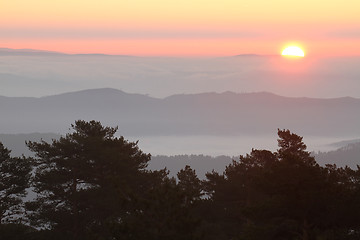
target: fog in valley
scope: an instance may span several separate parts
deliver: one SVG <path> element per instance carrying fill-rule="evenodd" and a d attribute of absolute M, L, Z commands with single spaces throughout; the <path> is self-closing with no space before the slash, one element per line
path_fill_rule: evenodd
<path fill-rule="evenodd" d="M 305 59 L 286 62 L 278 56 L 243 55 L 218 58 L 187 58 L 141 57 L 91 54 L 75 55 L 33 50 L 0 49 L 0 77 L 2 85 L 0 92 L 0 108 L 2 115 L 0 122 L 0 139 L 16 156 L 32 154 L 25 145 L 25 141 L 51 140 L 67 133 L 75 120 L 97 120 L 108 126 L 119 126 L 118 134 L 131 141 L 137 141 L 140 148 L 145 152 L 152 154 L 153 160 L 149 167 L 154 168 L 166 167 L 175 173 L 187 164 L 198 170 L 202 176 L 213 169 L 222 171 L 231 160 L 250 152 L 252 148 L 277 151 L 277 129 L 289 129 L 303 137 L 310 151 L 317 152 L 334 151 L 348 144 L 340 145 L 334 144 L 345 141 L 358 141 L 360 134 L 360 101 L 359 68 L 360 58 L 355 57 L 322 59 Z M 216 157 L 225 156 L 223 163 Z M 355 167 L 354 161 L 350 161 L 350 166 Z M 300 65 L 295 61 L 303 61 Z M 179 156 L 169 158 L 165 156 Z"/>
<path fill-rule="evenodd" d="M 360 239 L 359 216 L 360 111 L 359 58 L 299 59 L 284 59 L 279 56 L 244 55 L 219 58 L 179 58 L 90 55 L 69 55 L 60 53 L 29 50 L 0 49 L 0 169 L 0 239 L 152 239 L 255 239 L 316 239 L 339 239 L 325 237 L 338 235 L 340 239 Z"/>
<path fill-rule="evenodd" d="M 152 97 L 161 98 L 176 94 L 182 94 L 232 91 L 238 93 L 260 92 L 267 91 L 281 96 L 294 97 L 330 98 L 339 97 L 360 97 L 360 87 L 358 83 L 360 72 L 359 65 L 360 57 L 343 57 L 319 58 L 308 56 L 306 58 L 289 60 L 277 55 L 244 55 L 210 58 L 144 57 L 92 54 L 73 55 L 51 52 L 32 50 L 15 50 L 2 48 L 0 52 L 0 76 L 2 87 L 0 91 L 0 95 L 24 97 L 24 96 L 39 97 L 87 89 L 108 87 L 118 89 L 130 93 L 147 94 Z"/>

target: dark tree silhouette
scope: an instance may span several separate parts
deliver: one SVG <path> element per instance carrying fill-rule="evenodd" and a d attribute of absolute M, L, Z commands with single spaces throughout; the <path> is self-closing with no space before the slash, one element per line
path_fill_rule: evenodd
<path fill-rule="evenodd" d="M 29 185 L 30 173 L 31 169 L 31 165 L 29 160 L 24 158 L 12 157 L 10 155 L 11 151 L 4 147 L 2 143 L 0 143 L 0 224 L 6 221 L 12 221 L 11 216 L 20 212 L 18 212 L 21 202 L 22 204 L 22 199 L 26 194 L 26 189 Z"/>
<path fill-rule="evenodd" d="M 246 156 L 240 156 L 240 161 L 234 161 L 226 169 L 223 175 L 214 172 L 207 174 L 205 185 L 207 193 L 210 197 L 210 211 L 219 218 L 209 218 L 214 226 L 220 226 L 225 235 L 219 234 L 219 230 L 213 233 L 217 239 L 242 239 L 246 240 L 257 239 L 300 239 L 304 240 L 317 239 L 352 239 L 358 235 L 359 221 L 355 216 L 359 211 L 359 170 L 340 169 L 335 166 L 320 167 L 306 149 L 306 145 L 302 142 L 302 138 L 288 130 L 278 130 L 279 140 L 279 150 L 274 153 L 264 150 L 254 150 Z"/>
<path fill-rule="evenodd" d="M 184 204 L 186 205 L 190 205 L 195 202 L 200 200 L 202 195 L 202 189 L 201 182 L 197 176 L 195 170 L 191 169 L 191 167 L 187 165 L 186 164 L 185 168 L 180 170 L 177 174 L 177 176 L 179 180 L 178 185 L 180 188 L 185 194 Z"/>
<path fill-rule="evenodd" d="M 34 142 L 27 142 L 28 147 L 36 154 L 37 169 L 33 183 L 35 191 L 38 195 L 36 200 L 28 205 L 28 209 L 33 211 L 32 220 L 39 226 L 48 227 L 54 231 L 60 232 L 70 239 L 86 239 L 90 237 L 99 238 L 108 238 L 111 234 L 113 226 L 119 223 L 129 210 L 133 199 L 144 191 L 148 174 L 145 169 L 151 156 L 144 153 L 137 147 L 137 143 L 125 141 L 123 137 L 114 137 L 117 128 L 103 127 L 100 122 L 92 121 L 76 121 L 72 127 L 74 131 L 59 139 L 54 141 L 50 144 L 43 141 L 38 143 Z"/>
<path fill-rule="evenodd" d="M 100 240 L 104 239 L 125 240 L 163 240 L 167 239 L 182 240 L 310 240 L 320 239 L 335 240 L 339 239 L 350 240 L 360 239 L 360 169 L 338 168 L 334 165 L 319 166 L 306 148 L 301 137 L 286 130 L 278 130 L 278 141 L 279 149 L 275 152 L 255 149 L 228 165 L 222 174 L 214 171 L 206 174 L 207 180 L 200 181 L 195 171 L 188 166 L 178 172 L 177 179 L 169 177 L 166 169 L 155 171 L 145 170 L 151 156 L 144 153 L 137 147 L 137 143 L 125 141 L 123 137 L 115 137 L 117 128 L 105 127 L 95 121 L 75 121 L 72 132 L 51 143 L 42 142 L 32 142 L 26 143 L 36 156 L 33 160 L 36 172 L 31 183 L 38 197 L 33 201 L 26 204 L 32 226 L 27 226 L 20 224 L 0 224 L 0 238 L 4 236 L 8 239 L 33 239 Z M 16 213 L 16 207 L 20 204 L 29 180 L 30 161 L 23 158 L 12 158 L 9 151 L 0 143 L 0 201 L 1 218 L 5 220 L 4 213 Z M 42 227 L 40 231 L 33 227 Z"/>
<path fill-rule="evenodd" d="M 202 234 L 199 230 L 200 222 L 201 218 L 197 215 L 196 208 L 200 200 L 201 193 L 201 183 L 194 171 L 188 165 L 178 173 L 180 179 L 178 184 L 175 178 L 168 178 L 167 174 L 163 174 L 161 179 L 159 178 L 147 192 L 144 199 L 138 204 L 138 208 L 130 214 L 124 221 L 125 222 L 124 229 L 120 232 L 117 239 L 126 239 L 163 240 L 169 239 L 180 240 L 190 240 L 201 239 Z"/>
<path fill-rule="evenodd" d="M 278 135 L 279 137 L 278 142 L 278 146 L 280 147 L 277 152 L 278 158 L 281 160 L 285 160 L 291 158 L 297 158 L 297 159 L 305 164 L 311 165 L 315 165 L 317 164 L 314 158 L 309 151 L 306 151 L 307 147 L 303 142 L 303 137 L 301 137 L 293 133 L 292 133 L 288 130 L 282 130 L 278 129 Z"/>

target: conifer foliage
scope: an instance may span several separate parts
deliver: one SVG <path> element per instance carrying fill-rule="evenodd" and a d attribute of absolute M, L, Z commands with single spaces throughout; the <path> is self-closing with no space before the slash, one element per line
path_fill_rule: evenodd
<path fill-rule="evenodd" d="M 150 159 L 150 155 L 144 153 L 137 147 L 137 143 L 129 142 L 122 137 L 114 137 L 117 128 L 103 127 L 100 122 L 92 121 L 88 122 L 82 121 L 77 121 L 72 126 L 73 132 L 49 144 L 43 141 L 38 143 L 34 142 L 28 142 L 28 147 L 36 153 L 36 173 L 33 181 L 33 185 L 38 196 L 34 202 L 28 204 L 28 209 L 33 212 L 32 221 L 41 227 L 46 227 L 62 233 L 69 239 L 85 239 L 89 236 L 97 236 L 105 238 L 111 234 L 111 226 L 121 221 L 122 216 L 128 212 L 130 204 L 134 197 L 141 193 L 146 182 L 145 177 L 147 163 Z"/>
<path fill-rule="evenodd" d="M 0 216 L 3 224 L 0 224 L 0 239 L 9 239 L 96 240 L 202 240 L 311 240 L 320 239 L 335 240 L 340 239 L 351 240 L 360 239 L 360 169 L 339 168 L 334 165 L 319 166 L 311 155 L 301 137 L 287 130 L 278 130 L 278 150 L 274 152 L 255 149 L 229 164 L 223 173 L 211 172 L 206 175 L 206 179 L 201 181 L 197 176 L 195 170 L 188 166 L 178 172 L 176 177 L 169 177 L 166 169 L 155 171 L 146 170 L 151 155 L 141 152 L 136 143 L 127 141 L 122 137 L 115 137 L 117 128 L 105 127 L 96 121 L 75 121 L 70 133 L 50 143 L 43 141 L 26 143 L 35 154 L 34 158 L 12 158 L 9 151 L 0 143 Z M 37 196 L 25 204 L 26 214 L 18 211 L 22 206 L 22 198 L 30 185 Z M 18 222 L 9 224 L 10 215 L 30 218 L 26 225 Z"/>
<path fill-rule="evenodd" d="M 26 158 L 12 157 L 10 155 L 11 151 L 4 147 L 4 145 L 0 142 L 0 224 L 5 222 L 12 221 L 12 215 L 18 214 L 21 207 L 22 199 L 26 193 L 26 189 L 29 185 L 31 166 L 30 162 L 25 159 Z"/>

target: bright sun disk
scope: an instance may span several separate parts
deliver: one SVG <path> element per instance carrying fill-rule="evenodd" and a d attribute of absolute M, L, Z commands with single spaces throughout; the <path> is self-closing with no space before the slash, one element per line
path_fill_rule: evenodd
<path fill-rule="evenodd" d="M 305 56 L 304 52 L 300 47 L 294 46 L 288 46 L 290 47 L 286 47 L 282 52 L 282 55 L 285 56 L 303 57 Z"/>

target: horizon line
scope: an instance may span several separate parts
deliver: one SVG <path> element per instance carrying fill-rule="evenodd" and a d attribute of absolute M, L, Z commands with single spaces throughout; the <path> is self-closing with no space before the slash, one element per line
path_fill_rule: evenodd
<path fill-rule="evenodd" d="M 269 94 L 275 96 L 284 98 L 299 99 L 304 99 L 327 100 L 332 100 L 349 98 L 351 99 L 360 100 L 360 98 L 350 96 L 332 97 L 309 97 L 303 96 L 299 97 L 291 96 L 286 96 L 271 92 L 267 91 L 261 91 L 243 92 L 225 91 L 221 92 L 209 91 L 193 93 L 177 93 L 173 94 L 163 97 L 155 97 L 145 93 L 134 93 L 125 91 L 121 89 L 114 88 L 108 87 L 102 88 L 89 88 L 77 90 L 69 91 L 47 95 L 40 96 L 36 97 L 32 96 L 8 96 L 0 95 L 0 97 L 11 98 L 26 98 L 39 99 L 49 97 L 59 96 L 69 94 L 73 94 L 90 91 L 104 90 L 121 92 L 122 93 L 132 95 L 138 95 L 145 96 L 150 98 L 162 100 L 168 98 L 176 96 L 188 96 L 208 94 L 215 94 L 219 95 L 226 94 L 244 95 L 257 94 Z"/>
<path fill-rule="evenodd" d="M 12 54 L 16 55 L 18 53 L 19 55 L 23 53 L 24 54 L 50 54 L 59 55 L 78 56 L 87 55 L 110 56 L 133 57 L 151 57 L 168 58 L 166 57 L 173 58 L 212 58 L 233 57 L 247 56 L 252 57 L 276 57 L 283 56 L 280 54 L 268 54 L 246 53 L 242 53 L 230 55 L 140 55 L 118 54 L 113 54 L 98 52 L 77 53 L 73 53 L 64 51 L 57 51 L 41 49 L 25 48 L 16 48 L 0 47 L 0 55 L 6 53 Z"/>
<path fill-rule="evenodd" d="M 5 56 L 4 52 L 5 53 L 9 53 L 9 55 L 34 54 L 44 55 L 49 54 L 67 56 L 98 56 L 121 57 L 127 57 L 150 58 L 209 58 L 217 58 L 240 57 L 285 57 L 281 53 L 273 54 L 261 54 L 248 52 L 242 53 L 237 53 L 229 55 L 214 54 L 214 55 L 189 54 L 179 55 L 175 54 L 143 55 L 121 54 L 113 53 L 115 54 L 110 53 L 100 52 L 88 52 L 84 53 L 78 52 L 56 51 L 52 50 L 29 48 L 18 48 L 0 47 L 0 56 Z M 314 57 L 319 58 L 347 58 L 360 57 L 360 55 L 331 55 L 317 56 L 309 54 L 306 54 L 305 59 Z"/>

